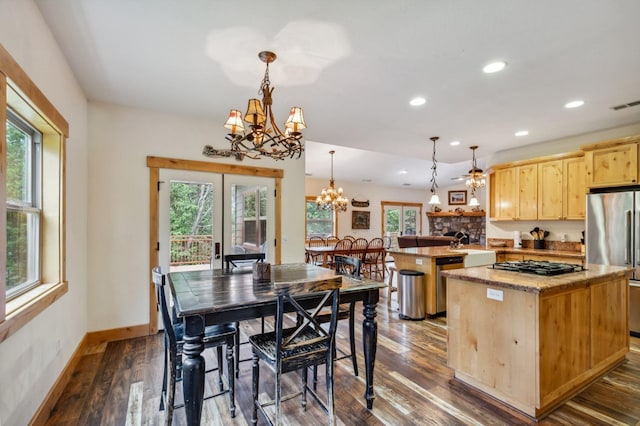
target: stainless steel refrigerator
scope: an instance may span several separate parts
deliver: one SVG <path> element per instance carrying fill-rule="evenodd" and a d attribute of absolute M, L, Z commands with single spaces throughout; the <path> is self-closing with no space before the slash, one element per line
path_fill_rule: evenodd
<path fill-rule="evenodd" d="M 587 195 L 586 242 L 586 263 L 628 266 L 633 267 L 634 271 L 630 283 L 630 329 L 633 335 L 640 335 L 640 187 L 633 190 L 615 191 L 613 189 L 593 191 Z"/>

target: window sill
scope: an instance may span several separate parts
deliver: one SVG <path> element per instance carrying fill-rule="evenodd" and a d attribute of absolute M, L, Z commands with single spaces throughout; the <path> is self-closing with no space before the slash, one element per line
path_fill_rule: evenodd
<path fill-rule="evenodd" d="M 43 284 L 38 286 L 13 300 L 6 303 L 6 320 L 0 323 L 0 344 L 23 326 L 53 303 L 68 291 L 68 282 L 58 282 L 60 283 Z"/>

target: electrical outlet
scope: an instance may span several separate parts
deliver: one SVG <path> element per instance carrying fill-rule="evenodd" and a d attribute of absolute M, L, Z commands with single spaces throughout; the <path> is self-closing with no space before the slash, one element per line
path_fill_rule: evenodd
<path fill-rule="evenodd" d="M 488 288 L 487 291 L 487 298 L 499 301 L 503 301 L 503 291 L 495 289 Z"/>
<path fill-rule="evenodd" d="M 416 258 L 416 264 L 418 265 L 422 265 L 423 263 L 423 259 L 419 258 Z"/>

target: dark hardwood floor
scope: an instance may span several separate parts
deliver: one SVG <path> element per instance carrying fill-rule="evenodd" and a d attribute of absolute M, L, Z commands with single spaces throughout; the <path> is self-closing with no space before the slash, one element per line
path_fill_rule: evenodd
<path fill-rule="evenodd" d="M 335 372 L 335 398 L 340 425 L 521 425 L 534 423 L 527 416 L 452 381 L 452 372 L 446 365 L 446 322 L 443 318 L 418 322 L 399 320 L 396 310 L 388 311 L 384 296 L 378 308 L 378 343 L 374 383 L 376 395 L 373 411 L 367 410 L 364 398 L 364 361 L 359 351 L 360 377 L 354 377 L 349 359 L 337 361 Z M 160 335 L 115 342 L 93 348 L 86 353 L 46 424 L 53 425 L 154 425 L 163 423 L 164 412 L 158 411 L 161 383 L 163 344 Z M 625 362 L 539 422 L 543 425 L 640 425 L 640 339 L 631 337 L 631 349 Z M 251 409 L 251 362 L 242 362 L 236 389 L 237 416 L 233 419 L 229 415 L 228 394 L 204 401 L 203 425 L 250 425 Z M 306 412 L 300 408 L 299 398 L 283 403 L 288 425 L 312 425 L 325 423 L 325 415 L 310 397 Z M 266 368 L 261 369 L 261 392 L 272 394 L 272 373 Z M 348 326 L 343 320 L 339 329 L 338 344 L 348 350 Z M 259 331 L 260 322 L 242 323 L 245 336 Z M 286 389 L 294 389 L 300 377 L 291 372 L 285 382 Z M 176 409 L 173 424 L 186 425 L 184 409 Z M 214 365 L 213 350 L 206 352 L 207 365 Z M 242 345 L 242 358 L 250 357 L 249 345 Z M 181 401 L 182 395 L 179 382 L 176 399 Z M 361 348 L 361 332 L 358 326 L 358 347 Z M 319 380 L 318 389 L 324 388 L 324 380 Z M 216 385 L 212 377 L 206 382 Z M 363 320 L 359 311 L 357 321 Z"/>

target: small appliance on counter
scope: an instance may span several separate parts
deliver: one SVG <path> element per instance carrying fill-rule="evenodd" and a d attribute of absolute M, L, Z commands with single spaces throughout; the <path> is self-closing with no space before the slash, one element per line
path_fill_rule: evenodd
<path fill-rule="evenodd" d="M 522 240 L 521 231 L 514 231 L 513 234 L 513 247 L 516 248 L 522 248 Z"/>

